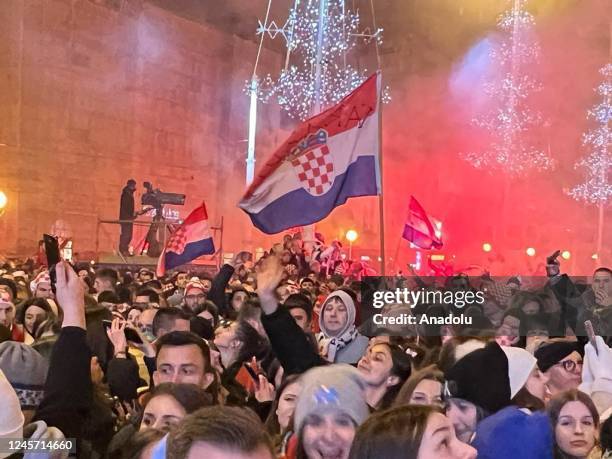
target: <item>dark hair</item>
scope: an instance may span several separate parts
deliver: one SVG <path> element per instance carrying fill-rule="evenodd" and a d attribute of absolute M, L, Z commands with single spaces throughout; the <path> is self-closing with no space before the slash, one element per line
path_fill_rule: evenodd
<path fill-rule="evenodd" d="M 424 380 L 431 380 L 439 382 L 442 386 L 444 383 L 444 374 L 440 371 L 436 365 L 431 365 L 417 371 L 410 376 L 403 385 L 396 397 L 393 406 L 400 406 L 410 404 L 410 400 L 414 391 L 420 382 Z"/>
<path fill-rule="evenodd" d="M 167 442 L 167 459 L 184 459 L 188 454 L 193 444 L 197 442 L 206 442 L 229 452 L 251 453 L 261 448 L 268 451 L 270 459 L 274 458 L 272 443 L 260 420 L 253 412 L 246 408 L 222 406 L 215 406 L 201 409 L 184 418 L 177 428 L 170 433 Z"/>
<path fill-rule="evenodd" d="M 140 459 L 144 450 L 152 444 L 157 442 L 163 438 L 167 433 L 154 428 L 150 428 L 143 431 L 135 432 L 129 439 L 125 446 L 122 448 L 121 459 Z"/>
<path fill-rule="evenodd" d="M 280 399 L 285 389 L 290 385 L 298 381 L 300 375 L 294 374 L 286 377 L 277 389 L 276 392 L 275 398 L 271 406 L 265 423 L 265 427 L 267 431 L 276 443 L 280 436 L 284 434 L 279 424 L 276 412 L 279 404 Z"/>
<path fill-rule="evenodd" d="M 608 417 L 601 426 L 600 435 L 600 441 L 602 452 L 612 451 L 612 417 Z"/>
<path fill-rule="evenodd" d="M 607 267 L 600 267 L 596 269 L 593 274 L 595 275 L 596 274 L 599 272 L 604 272 L 610 274 L 612 277 L 612 269 L 611 269 Z"/>
<path fill-rule="evenodd" d="M 242 292 L 246 294 L 247 296 L 247 300 L 249 299 L 250 295 L 248 291 L 245 288 L 241 287 L 236 287 L 231 290 L 231 291 L 228 298 L 228 305 L 231 310 L 233 310 L 233 307 L 232 302 L 234 297 L 237 293 Z"/>
<path fill-rule="evenodd" d="M 377 408 L 382 409 L 389 408 L 393 403 L 404 383 L 411 376 L 412 360 L 410 355 L 406 353 L 405 349 L 399 345 L 382 342 L 374 345 L 386 345 L 390 351 L 392 363 L 390 374 L 399 378 L 400 380 L 397 384 L 388 388 L 387 389 Z"/>
<path fill-rule="evenodd" d="M 553 436 L 559 417 L 560 413 L 564 406 L 569 402 L 576 401 L 580 402 L 587 407 L 593 419 L 594 424 L 596 431 L 599 427 L 599 415 L 596 407 L 591 398 L 586 394 L 576 389 L 570 389 L 572 390 L 565 391 L 557 395 L 550 400 L 546 408 L 546 412 L 547 412 L 552 424 Z M 560 450 L 555 436 L 554 443 L 554 453 L 555 459 L 559 459 L 570 458 L 565 453 Z"/>
<path fill-rule="evenodd" d="M 238 321 L 249 320 L 253 320 L 260 321 L 261 315 L 261 306 L 260 302 L 258 298 L 248 298 L 244 303 L 241 309 L 238 314 Z"/>
<path fill-rule="evenodd" d="M 180 309 L 175 307 L 169 307 L 167 308 L 160 308 L 155 315 L 152 322 L 152 331 L 154 336 L 157 337 L 159 332 L 161 328 L 168 330 L 172 328 L 177 320 L 181 319 L 184 320 L 189 320 L 189 316 L 184 312 Z"/>
<path fill-rule="evenodd" d="M 213 322 L 212 326 L 215 328 L 219 321 L 219 312 L 218 308 L 213 301 L 209 300 L 205 300 L 204 304 L 197 304 L 194 308 L 192 314 L 198 315 L 204 311 L 208 311 L 213 317 Z M 189 314 L 190 311 L 186 311 Z M 186 307 L 184 306 L 184 311 Z"/>
<path fill-rule="evenodd" d="M 192 384 L 163 383 L 154 387 L 151 392 L 147 393 L 142 400 L 143 413 L 150 401 L 155 397 L 165 395 L 172 397 L 176 402 L 180 404 L 187 414 L 189 414 L 201 408 L 212 405 L 212 396 L 199 386 Z M 138 424 L 142 423 L 142 417 Z"/>
<path fill-rule="evenodd" d="M 437 407 L 428 406 L 408 405 L 390 409 L 373 414 L 357 429 L 348 459 L 417 459 L 419 450 L 429 417 L 434 413 L 442 413 Z"/>
<path fill-rule="evenodd" d="M 512 404 L 520 408 L 526 408 L 532 411 L 541 411 L 545 409 L 545 403 L 537 397 L 530 393 L 526 387 L 522 387 L 512 399 Z"/>
<path fill-rule="evenodd" d="M 150 288 L 145 287 L 137 290 L 134 294 L 134 298 L 138 297 L 139 296 L 147 296 L 149 299 L 149 303 L 155 303 L 159 304 L 160 300 L 159 294 L 152 289 Z"/>
<path fill-rule="evenodd" d="M 201 338 L 193 333 L 185 331 L 173 331 L 158 339 L 156 343 L 156 359 L 164 346 L 179 346 L 196 345 L 201 351 L 205 363 L 204 368 L 205 372 L 210 372 L 211 370 L 210 350 L 206 342 Z M 160 309 L 156 315 L 156 316 L 160 313 Z"/>
<path fill-rule="evenodd" d="M 306 313 L 309 322 L 312 320 L 312 311 L 313 307 L 312 303 L 309 298 L 305 295 L 300 293 L 295 293 L 290 295 L 289 295 L 283 305 L 287 310 L 296 309 L 303 309 Z"/>
<path fill-rule="evenodd" d="M 17 285 L 13 280 L 6 278 L 0 277 L 0 285 L 4 285 L 8 287 L 11 290 L 13 301 L 16 301 L 18 292 Z"/>
<path fill-rule="evenodd" d="M 103 303 L 120 304 L 120 301 L 118 297 L 115 292 L 107 291 L 102 291 L 98 296 L 97 300 L 99 304 Z"/>
<path fill-rule="evenodd" d="M 148 281 L 146 281 L 143 285 L 143 287 L 152 289 L 156 288 L 154 289 L 162 290 L 162 285 L 160 281 L 156 279 L 152 279 Z"/>
<path fill-rule="evenodd" d="M 510 299 L 509 304 L 509 311 L 516 309 L 522 310 L 525 305 L 530 302 L 536 302 L 539 307 L 538 313 L 543 312 L 544 304 L 542 298 L 538 295 L 532 292 L 526 291 L 519 291 L 513 295 Z"/>
<path fill-rule="evenodd" d="M 17 322 L 23 324 L 25 327 L 25 317 L 27 309 L 32 306 L 36 306 L 46 311 L 48 318 L 50 315 L 54 316 L 53 312 L 49 303 L 46 299 L 42 298 L 32 298 L 23 302 L 17 312 L 16 317 Z M 37 330 L 33 330 L 32 334 L 33 336 Z"/>
<path fill-rule="evenodd" d="M 99 269 L 96 273 L 94 277 L 110 281 L 113 283 L 114 288 L 118 281 L 118 274 L 116 270 L 108 268 L 101 268 L 103 269 Z"/>
<path fill-rule="evenodd" d="M 329 281 L 334 283 L 338 286 L 342 286 L 344 283 L 344 279 L 341 275 L 337 274 L 334 274 L 330 276 Z"/>
<path fill-rule="evenodd" d="M 242 342 L 236 361 L 242 363 L 249 361 L 254 355 L 259 359 L 263 358 L 270 350 L 270 345 L 266 338 L 262 337 L 247 321 L 238 321 L 235 336 L 238 341 Z"/>

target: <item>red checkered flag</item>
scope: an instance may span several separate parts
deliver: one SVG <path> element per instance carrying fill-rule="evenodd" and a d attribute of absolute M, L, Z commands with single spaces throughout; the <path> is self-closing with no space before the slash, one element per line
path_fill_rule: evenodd
<path fill-rule="evenodd" d="M 164 250 L 159 259 L 157 267 L 157 275 L 162 277 L 167 269 L 172 269 L 192 261 L 203 255 L 215 253 L 214 245 L 212 236 L 210 232 L 205 204 L 202 202 L 201 206 L 197 207 L 174 232 L 168 241 Z"/>

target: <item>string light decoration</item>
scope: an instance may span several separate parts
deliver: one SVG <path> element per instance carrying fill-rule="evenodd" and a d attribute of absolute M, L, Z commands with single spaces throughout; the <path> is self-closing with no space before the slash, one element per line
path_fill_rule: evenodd
<path fill-rule="evenodd" d="M 473 120 L 473 124 L 485 130 L 491 140 L 486 150 L 466 153 L 463 157 L 478 169 L 501 170 L 514 175 L 520 175 L 532 170 L 548 170 L 555 165 L 548 153 L 529 142 L 531 131 L 542 123 L 542 115 L 528 105 L 530 96 L 541 89 L 539 82 L 528 73 L 539 60 L 540 48 L 534 36 L 535 18 L 525 9 L 527 0 L 510 0 L 514 5 L 499 17 L 497 24 L 504 37 L 498 48 L 491 52 L 491 60 L 497 67 L 502 77 L 485 84 L 485 94 L 493 101 L 499 101 L 499 105 L 488 113 Z"/>
<path fill-rule="evenodd" d="M 375 40 L 377 45 L 382 44 L 382 28 L 359 30 L 360 20 L 358 13 L 347 10 L 344 0 L 294 0 L 294 4 L 284 25 L 280 26 L 273 21 L 268 24 L 260 22 L 257 31 L 258 35 L 264 34 L 273 39 L 280 35 L 286 40 L 287 52 L 285 65 L 277 79 L 268 74 L 255 85 L 249 80 L 245 86 L 245 91 L 250 95 L 256 87 L 258 99 L 265 103 L 275 99 L 281 107 L 294 118 L 303 120 L 336 103 L 362 83 L 369 76 L 367 69 L 360 70 L 347 63 L 348 55 L 362 39 L 365 44 Z M 390 98 L 388 88 L 384 89 L 383 102 L 388 102 Z"/>
<path fill-rule="evenodd" d="M 612 132 L 610 128 L 610 123 L 612 119 L 612 63 L 609 63 L 599 70 L 604 79 L 595 91 L 602 97 L 601 101 L 588 111 L 587 117 L 594 120 L 598 125 L 584 134 L 582 140 L 582 146 L 590 153 L 576 163 L 575 168 L 586 168 L 586 178 L 584 182 L 570 190 L 569 194 L 575 199 L 586 203 L 604 205 L 612 198 L 612 185 L 609 181 L 609 176 L 612 165 L 612 154 L 609 149 L 612 142 Z"/>

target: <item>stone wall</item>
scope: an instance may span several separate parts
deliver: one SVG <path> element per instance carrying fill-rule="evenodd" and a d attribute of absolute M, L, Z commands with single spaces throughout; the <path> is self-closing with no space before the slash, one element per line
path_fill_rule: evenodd
<path fill-rule="evenodd" d="M 213 225 L 225 217 L 224 244 L 229 250 L 239 247 L 250 239 L 248 218 L 235 206 L 244 188 L 248 101 L 241 89 L 251 73 L 257 49 L 255 41 L 245 41 L 218 28 L 190 22 L 140 0 L 4 0 L 0 15 L 0 188 L 9 196 L 9 206 L 0 221 L 0 252 L 21 255 L 33 253 L 40 235 L 61 219 L 72 229 L 76 251 L 94 251 L 98 232 L 101 252 L 110 252 L 118 243 L 118 228 L 103 224 L 97 232 L 98 219 L 117 219 L 120 190 L 129 177 L 140 183 L 148 179 L 164 191 L 184 193 L 189 197 L 181 212 L 183 216 L 200 201 L 205 199 Z M 278 112 L 263 106 L 257 147 L 266 150 L 278 141 Z M 281 57 L 264 50 L 261 65 L 276 68 Z"/>

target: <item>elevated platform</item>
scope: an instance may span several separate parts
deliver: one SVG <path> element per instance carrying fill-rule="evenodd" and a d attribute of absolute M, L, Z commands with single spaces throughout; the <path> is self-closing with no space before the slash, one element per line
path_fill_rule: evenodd
<path fill-rule="evenodd" d="M 154 271 L 156 269 L 158 258 L 143 256 L 122 257 L 119 253 L 101 253 L 96 264 L 97 267 L 106 267 L 119 270 L 123 269 L 138 270 L 144 267 Z M 181 269 L 200 272 L 204 272 L 210 275 L 214 275 L 218 270 L 217 257 L 205 256 L 190 263 L 182 266 Z"/>

